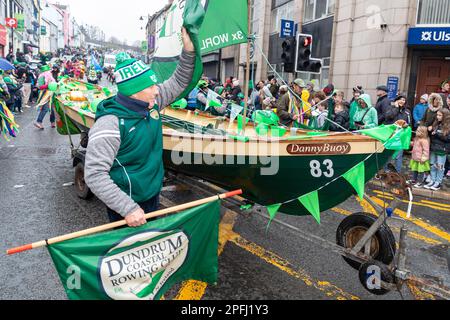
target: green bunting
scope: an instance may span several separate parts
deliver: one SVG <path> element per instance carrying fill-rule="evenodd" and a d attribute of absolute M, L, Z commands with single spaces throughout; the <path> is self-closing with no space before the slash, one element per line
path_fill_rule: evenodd
<path fill-rule="evenodd" d="M 267 232 L 269 228 L 271 223 L 275 218 L 278 212 L 282 205 L 283 204 L 273 204 L 275 205 L 268 206 L 267 209 L 269 213 L 270 219 L 269 223 L 267 227 Z"/>
<path fill-rule="evenodd" d="M 241 134 L 244 130 L 244 128 L 248 123 L 250 119 L 248 118 L 247 117 L 244 125 L 244 117 L 242 115 L 238 115 L 238 133 Z"/>
<path fill-rule="evenodd" d="M 315 191 L 310 193 L 298 198 L 298 199 L 303 206 L 307 209 L 320 225 L 321 223 L 321 215 L 319 199 L 318 191 Z"/>
<path fill-rule="evenodd" d="M 354 188 L 357 192 L 361 200 L 363 200 L 365 191 L 365 164 L 366 163 L 362 162 L 356 166 L 349 171 L 345 174 L 343 176 Z"/>

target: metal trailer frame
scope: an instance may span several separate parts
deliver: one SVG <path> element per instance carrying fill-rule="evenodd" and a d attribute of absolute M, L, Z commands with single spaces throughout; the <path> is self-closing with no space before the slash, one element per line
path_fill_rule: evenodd
<path fill-rule="evenodd" d="M 392 269 L 392 275 L 395 279 L 394 283 L 388 283 L 381 281 L 381 288 L 390 291 L 398 291 L 401 295 L 401 291 L 405 284 L 410 283 L 428 293 L 446 300 L 450 300 L 450 288 L 446 288 L 443 284 L 435 281 L 422 279 L 414 275 L 411 271 L 406 269 L 408 228 L 404 219 L 393 217 L 392 212 L 398 207 L 402 200 L 398 198 L 394 199 L 387 208 L 383 208 L 374 202 L 369 196 L 365 195 L 365 200 L 375 208 L 379 214 L 378 219 L 353 248 L 345 248 L 337 244 L 307 232 L 276 219 L 272 221 L 295 232 L 302 239 L 313 243 L 358 263 L 365 264 L 369 264 L 374 260 L 369 255 L 372 239 L 382 226 L 387 226 L 388 219 L 397 219 L 404 222 L 400 235 L 399 247 L 392 266 L 384 266 L 388 269 Z M 202 193 L 213 195 L 224 190 L 210 183 L 192 178 L 184 175 L 170 172 L 168 176 L 170 180 L 174 180 L 179 185 L 183 185 Z M 238 209 L 242 204 L 247 203 L 245 199 L 240 197 L 224 200 L 226 208 L 242 216 L 242 212 Z M 268 216 L 262 206 L 255 205 L 249 214 L 256 214 L 268 220 Z"/>

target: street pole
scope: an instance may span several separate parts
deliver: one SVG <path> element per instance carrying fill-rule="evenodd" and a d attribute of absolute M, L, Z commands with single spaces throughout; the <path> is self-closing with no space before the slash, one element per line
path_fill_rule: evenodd
<path fill-rule="evenodd" d="M 248 108 L 249 90 L 250 72 L 250 43 L 248 39 L 247 40 L 247 52 L 246 71 L 244 88 L 245 92 L 245 99 L 244 118 L 243 133 L 245 134 L 246 125 Z M 247 37 L 249 38 L 250 37 L 251 29 L 251 15 L 250 4 L 250 0 L 247 0 L 248 16 L 248 33 Z"/>

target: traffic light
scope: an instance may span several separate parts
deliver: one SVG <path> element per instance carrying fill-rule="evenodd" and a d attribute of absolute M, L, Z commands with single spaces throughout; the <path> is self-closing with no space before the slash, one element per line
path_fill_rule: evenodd
<path fill-rule="evenodd" d="M 311 58 L 312 50 L 313 39 L 312 35 L 299 34 L 297 44 L 297 55 L 295 67 L 296 72 L 321 73 L 322 64 L 322 60 L 318 59 Z"/>
<path fill-rule="evenodd" d="M 282 46 L 282 50 L 283 52 L 281 58 L 284 65 L 284 72 L 289 73 L 291 73 L 295 71 L 296 46 L 296 41 L 295 37 L 290 37 L 292 38 L 286 38 L 284 42 L 283 40 Z"/>

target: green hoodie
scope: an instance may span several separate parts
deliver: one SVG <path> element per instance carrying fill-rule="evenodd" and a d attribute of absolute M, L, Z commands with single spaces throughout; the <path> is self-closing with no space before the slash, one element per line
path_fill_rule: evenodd
<path fill-rule="evenodd" d="M 364 94 L 357 100 L 363 100 L 367 105 L 369 107 L 364 109 L 360 107 L 359 102 L 357 105 L 357 109 L 354 115 L 353 119 L 355 123 L 358 122 L 363 122 L 365 126 L 364 125 L 364 129 L 369 129 L 373 128 L 378 127 L 378 114 L 377 110 L 373 107 L 370 96 L 368 94 Z"/>
<path fill-rule="evenodd" d="M 115 115 L 119 120 L 119 124 L 121 140 L 120 148 L 112 167 L 110 171 L 110 177 L 119 188 L 133 199 L 137 203 L 145 202 L 159 194 L 162 187 L 164 175 L 164 170 L 162 158 L 163 154 L 163 147 L 162 124 L 158 106 L 156 106 L 149 113 L 147 118 L 123 106 L 116 101 L 115 96 L 100 103 L 97 110 L 96 117 L 96 121 L 102 117 L 109 115 Z"/>

